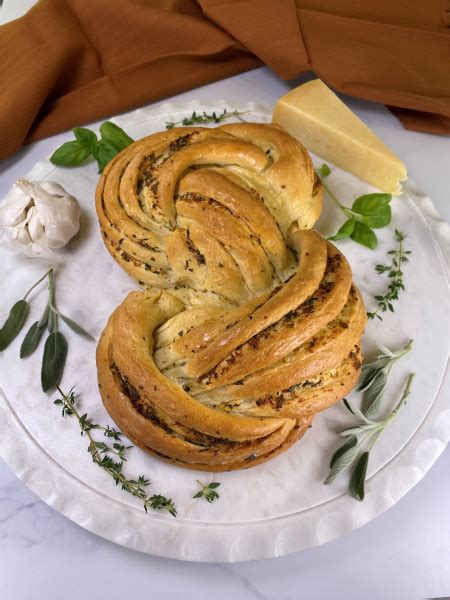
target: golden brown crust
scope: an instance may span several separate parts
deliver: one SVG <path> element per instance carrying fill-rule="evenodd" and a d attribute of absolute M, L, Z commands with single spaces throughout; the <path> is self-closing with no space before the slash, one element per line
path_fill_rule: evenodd
<path fill-rule="evenodd" d="M 366 320 L 362 298 L 351 281 L 351 270 L 343 254 L 310 229 L 320 214 L 322 191 L 306 150 L 280 127 L 247 123 L 210 129 L 182 128 L 156 134 L 132 144 L 109 163 L 97 187 L 96 205 L 105 244 L 114 259 L 147 290 L 130 293 L 109 319 L 97 348 L 98 381 L 103 402 L 113 419 L 134 443 L 161 459 L 193 470 L 224 471 L 255 466 L 283 452 L 304 434 L 314 414 L 336 402 L 353 387 L 360 371 L 360 340 Z"/>

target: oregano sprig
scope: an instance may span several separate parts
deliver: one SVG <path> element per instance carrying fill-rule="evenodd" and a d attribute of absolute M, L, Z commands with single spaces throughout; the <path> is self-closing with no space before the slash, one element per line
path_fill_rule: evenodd
<path fill-rule="evenodd" d="M 375 310 L 367 313 L 369 319 L 377 318 L 382 320 L 381 312 L 389 311 L 394 312 L 393 302 L 398 300 L 399 293 L 405 290 L 403 275 L 402 265 L 409 261 L 408 255 L 412 254 L 412 250 L 405 250 L 403 243 L 407 235 L 395 228 L 395 235 L 397 243 L 397 247 L 387 252 L 391 259 L 390 265 L 380 264 L 376 265 L 375 269 L 378 274 L 387 274 L 389 281 L 388 289 L 384 294 L 376 295 L 375 299 L 378 303 Z"/>
<path fill-rule="evenodd" d="M 389 205 L 392 198 L 391 194 L 383 193 L 375 193 L 362 195 L 355 199 L 351 208 L 344 206 L 324 181 L 324 180 L 331 172 L 329 166 L 324 163 L 316 172 L 320 178 L 323 186 L 328 195 L 347 218 L 347 219 L 335 234 L 327 238 L 333 241 L 343 240 L 350 237 L 354 241 L 371 249 L 376 248 L 378 241 L 374 229 L 382 228 L 390 224 L 391 220 L 391 209 Z"/>
<path fill-rule="evenodd" d="M 171 129 L 178 125 L 185 126 L 196 124 L 219 123 L 234 116 L 243 122 L 243 119 L 239 116 L 250 111 L 240 111 L 234 110 L 230 112 L 224 109 L 222 113 L 217 113 L 215 111 L 209 114 L 204 111 L 200 112 L 194 111 L 190 116 L 186 117 L 179 121 L 175 122 L 171 121 L 167 121 L 165 125 L 167 130 Z"/>
<path fill-rule="evenodd" d="M 110 121 L 106 121 L 100 127 L 100 141 L 94 131 L 87 128 L 77 127 L 73 128 L 75 140 L 67 142 L 55 150 L 50 159 L 52 163 L 58 166 L 69 167 L 79 166 L 92 156 L 97 161 L 100 174 L 111 159 L 134 141 L 123 129 Z"/>
<path fill-rule="evenodd" d="M 54 404 L 61 407 L 63 417 L 75 417 L 80 427 L 80 434 L 86 436 L 89 442 L 87 450 L 91 455 L 93 462 L 105 471 L 121 489 L 138 498 L 143 504 L 146 513 L 149 508 L 156 510 L 165 510 L 175 517 L 177 513 L 173 500 L 159 494 L 148 495 L 146 488 L 150 485 L 150 480 L 142 474 L 135 479 L 131 479 L 126 476 L 123 471 L 124 464 L 127 460 L 127 451 L 133 447 L 121 443 L 122 432 L 108 426 L 102 426 L 89 419 L 87 413 L 81 415 L 76 406 L 76 396 L 73 388 L 66 394 L 57 386 L 60 397 L 55 400 Z M 103 441 L 97 441 L 91 433 L 94 429 L 102 431 L 105 438 L 114 440 L 113 444 Z"/>

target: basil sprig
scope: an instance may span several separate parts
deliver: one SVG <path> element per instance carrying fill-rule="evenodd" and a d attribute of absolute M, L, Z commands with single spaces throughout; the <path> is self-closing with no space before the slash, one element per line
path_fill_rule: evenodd
<path fill-rule="evenodd" d="M 101 125 L 100 130 L 101 137 L 98 141 L 97 134 L 88 128 L 76 127 L 72 129 L 76 140 L 66 142 L 55 151 L 50 158 L 50 161 L 57 166 L 70 167 L 77 166 L 85 162 L 88 158 L 92 157 L 97 161 L 100 174 L 114 156 L 135 141 L 125 133 L 125 131 L 110 121 L 106 121 Z"/>
<path fill-rule="evenodd" d="M 331 171 L 328 165 L 324 164 L 317 170 L 317 174 L 321 177 L 322 185 L 327 193 L 347 218 L 347 219 L 334 235 L 327 238 L 333 241 L 337 241 L 349 238 L 358 243 L 371 249 L 376 248 L 378 241 L 374 229 L 382 228 L 390 224 L 391 220 L 391 210 L 390 203 L 392 196 L 386 193 L 378 193 L 366 194 L 358 197 L 353 203 L 351 208 L 344 206 L 324 182 L 323 179 L 329 175 Z"/>

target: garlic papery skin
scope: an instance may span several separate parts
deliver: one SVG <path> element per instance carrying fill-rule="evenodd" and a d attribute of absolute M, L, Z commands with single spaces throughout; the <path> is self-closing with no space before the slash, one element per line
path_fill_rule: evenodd
<path fill-rule="evenodd" d="M 21 252 L 30 257 L 54 257 L 54 250 L 65 246 L 79 230 L 81 208 L 75 197 L 70 194 L 58 183 L 51 181 L 42 182 L 19 179 L 0 204 L 0 245 L 16 252 Z"/>

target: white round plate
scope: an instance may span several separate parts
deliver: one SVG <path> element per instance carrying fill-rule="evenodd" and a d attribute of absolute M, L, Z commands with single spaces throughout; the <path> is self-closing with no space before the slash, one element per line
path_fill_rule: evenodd
<path fill-rule="evenodd" d="M 384 291 L 389 280 L 375 272 L 374 265 L 388 261 L 386 252 L 395 246 L 394 227 L 408 233 L 406 244 L 413 254 L 404 268 L 406 290 L 395 305 L 395 312 L 383 315 L 383 321 L 370 321 L 364 339 L 364 352 L 369 359 L 375 355 L 375 341 L 396 350 L 414 337 L 414 350 L 394 368 L 383 403 L 387 413 L 397 401 L 409 372 L 416 372 L 412 394 L 395 422 L 386 430 L 371 453 L 365 501 L 359 504 L 347 495 L 348 475 L 343 475 L 332 486 L 323 486 L 332 452 L 341 444 L 336 431 L 355 421 L 340 403 L 315 418 L 312 429 L 290 450 L 270 462 L 248 470 L 212 476 L 186 470 L 160 462 L 134 447 L 123 470 L 131 478 L 143 473 L 151 479 L 150 494 L 159 493 L 174 499 L 178 512 L 177 518 L 161 512 L 145 512 L 137 499 L 121 490 L 91 459 L 75 419 L 61 417 L 59 408 L 52 403 L 58 394 L 44 395 L 40 388 L 41 349 L 25 361 L 18 358 L 21 336 L 1 356 L 0 452 L 17 476 L 47 503 L 83 527 L 114 542 L 155 555 L 193 561 L 230 562 L 275 557 L 323 543 L 359 527 L 391 506 L 420 480 L 446 446 L 450 436 L 450 404 L 447 368 L 449 330 L 448 270 L 444 258 L 449 256 L 450 228 L 440 220 L 431 202 L 409 179 L 403 195 L 392 200 L 393 225 L 377 231 L 379 246 L 374 252 L 347 240 L 338 244 L 348 258 L 369 310 L 374 308 L 373 296 Z M 110 257 L 102 243 L 94 207 L 94 192 L 98 177 L 96 163 L 73 169 L 56 168 L 47 159 L 37 164 L 26 177 L 37 180 L 56 180 L 79 199 L 83 210 L 81 234 L 55 259 L 58 306 L 98 337 L 110 313 L 136 285 Z M 64 391 L 75 385 L 80 410 L 99 423 L 113 425 L 99 398 L 96 382 L 95 345 L 66 330 L 69 341 L 68 360 L 62 384 Z M 135 139 L 163 129 L 167 120 L 178 121 L 195 110 L 222 112 L 223 108 L 248 112 L 242 116 L 247 120 L 269 122 L 269 111 L 257 105 L 225 102 L 212 106 L 193 103 L 138 110 L 113 120 Z M 30 259 L 0 250 L 2 289 L 0 320 L 5 319 L 10 307 L 45 270 L 49 261 Z M 375 191 L 369 185 L 334 167 L 327 183 L 346 205 L 359 195 Z M 191 498 L 198 489 L 196 479 L 220 481 L 220 499 L 211 504 Z M 327 200 L 317 229 L 326 236 L 335 231 L 343 218 Z M 47 297 L 43 286 L 33 294 L 31 323 L 39 318 Z M 322 162 L 313 156 L 316 166 Z"/>

